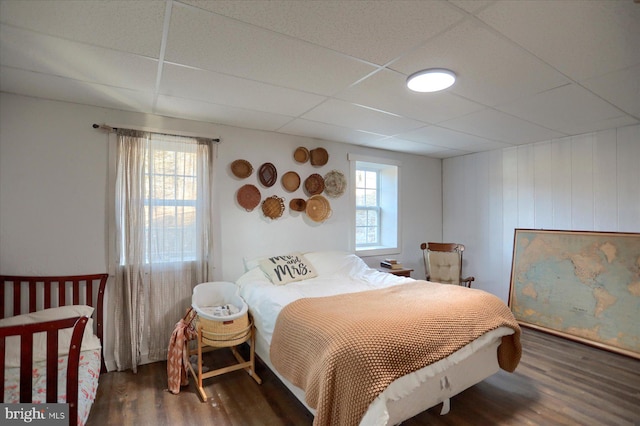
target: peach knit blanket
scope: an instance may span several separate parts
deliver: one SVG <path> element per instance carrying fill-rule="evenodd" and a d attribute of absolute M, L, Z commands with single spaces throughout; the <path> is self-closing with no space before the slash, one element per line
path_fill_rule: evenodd
<path fill-rule="evenodd" d="M 514 371 L 521 357 L 520 329 L 510 310 L 499 298 L 483 291 L 422 281 L 414 283 L 376 290 L 325 297 L 300 299 L 284 307 L 278 316 L 270 350 L 271 360 L 276 370 L 291 382 L 305 391 L 305 401 L 317 411 L 313 425 L 357 425 L 372 401 L 394 380 L 448 356 L 485 333 L 502 326 L 507 326 L 516 331 L 513 335 L 503 337 L 498 350 L 498 359 L 501 369 Z"/>

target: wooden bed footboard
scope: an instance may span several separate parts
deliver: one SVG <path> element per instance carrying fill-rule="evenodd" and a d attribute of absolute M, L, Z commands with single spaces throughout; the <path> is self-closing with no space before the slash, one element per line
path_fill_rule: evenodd
<path fill-rule="evenodd" d="M 69 425 L 76 425 L 78 417 L 78 396 L 79 364 L 81 347 L 84 330 L 88 321 L 88 317 L 73 317 L 64 319 L 12 326 L 0 327 L 0 383 L 0 393 L 3 403 L 5 390 L 6 338 L 12 336 L 20 336 L 20 391 L 19 402 L 24 403 L 31 403 L 33 399 L 32 379 L 34 334 L 45 332 L 47 344 L 46 357 L 46 403 L 57 403 L 58 391 L 58 332 L 63 329 L 73 328 L 67 360 L 66 377 L 66 400 L 69 405 Z"/>

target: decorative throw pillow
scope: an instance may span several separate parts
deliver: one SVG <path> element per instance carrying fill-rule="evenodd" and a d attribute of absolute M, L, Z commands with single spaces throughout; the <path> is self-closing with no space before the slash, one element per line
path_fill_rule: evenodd
<path fill-rule="evenodd" d="M 272 283 L 277 285 L 281 285 L 310 278 L 316 277 L 317 273 L 311 263 L 300 253 L 292 253 L 288 255 L 271 257 L 260 261 L 260 267 L 269 277 Z"/>

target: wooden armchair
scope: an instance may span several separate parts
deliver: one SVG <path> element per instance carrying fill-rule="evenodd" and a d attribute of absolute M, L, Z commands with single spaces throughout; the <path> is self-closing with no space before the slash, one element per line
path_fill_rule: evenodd
<path fill-rule="evenodd" d="M 464 245 L 455 243 L 438 243 L 430 242 L 428 243 L 423 243 L 419 246 L 423 251 L 423 258 L 425 266 L 426 276 L 426 280 L 440 283 L 460 285 L 470 287 L 475 278 L 473 276 L 462 278 L 462 256 L 465 248 Z"/>

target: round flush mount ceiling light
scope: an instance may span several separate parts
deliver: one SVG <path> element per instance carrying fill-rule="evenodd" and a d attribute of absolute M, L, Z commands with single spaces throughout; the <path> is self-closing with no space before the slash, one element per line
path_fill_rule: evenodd
<path fill-rule="evenodd" d="M 410 90 L 418 92 L 434 92 L 443 90 L 454 84 L 456 77 L 455 73 L 447 69 L 438 68 L 434 68 L 416 72 L 407 78 L 407 86 Z"/>

